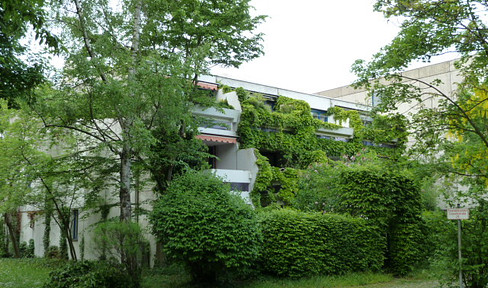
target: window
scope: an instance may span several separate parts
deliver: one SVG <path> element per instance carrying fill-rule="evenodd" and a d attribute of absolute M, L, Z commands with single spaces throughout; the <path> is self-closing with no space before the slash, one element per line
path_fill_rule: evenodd
<path fill-rule="evenodd" d="M 382 101 L 381 100 L 381 96 L 377 93 L 373 92 L 371 99 L 372 99 L 372 106 L 375 107 L 379 105 Z"/>
<path fill-rule="evenodd" d="M 75 241 L 79 240 L 78 239 L 78 234 L 79 214 L 79 210 L 75 209 L 72 212 L 72 228 L 71 226 L 72 238 Z"/>
<path fill-rule="evenodd" d="M 311 111 L 313 118 L 318 119 L 324 122 L 328 122 L 328 119 L 327 112 L 322 110 L 315 109 L 311 109 Z"/>
<path fill-rule="evenodd" d="M 230 182 L 232 192 L 233 191 L 249 191 L 249 183 L 240 183 Z"/>
<path fill-rule="evenodd" d="M 227 130 L 227 131 L 232 129 L 232 122 L 227 120 L 206 119 L 205 119 L 204 123 L 202 123 L 202 127 L 207 128 L 209 128 L 221 130 Z"/>
<path fill-rule="evenodd" d="M 209 149 L 208 152 L 211 156 L 208 158 L 208 162 L 213 170 L 217 168 L 217 150 L 216 146 L 209 146 L 208 149 Z"/>
<path fill-rule="evenodd" d="M 321 134 L 317 134 L 317 138 L 322 139 L 330 139 L 335 140 L 335 138 L 331 136 Z"/>

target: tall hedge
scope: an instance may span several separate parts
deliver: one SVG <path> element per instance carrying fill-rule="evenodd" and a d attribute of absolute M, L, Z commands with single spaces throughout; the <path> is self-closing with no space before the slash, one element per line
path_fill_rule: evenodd
<path fill-rule="evenodd" d="M 261 254 L 261 261 L 265 272 L 279 276 L 292 277 L 296 278 L 318 274 L 340 274 L 357 271 L 379 270 L 382 266 L 384 258 L 384 243 L 377 227 L 368 225 L 367 220 L 342 215 L 300 212 L 292 210 L 283 209 L 264 212 L 260 213 L 260 219 L 264 241 Z"/>
<path fill-rule="evenodd" d="M 338 207 L 340 212 L 345 212 L 355 216 L 359 216 L 367 218 L 381 228 L 382 232 L 386 237 L 386 250 L 385 269 L 396 275 L 405 275 L 421 262 L 423 253 L 422 247 L 425 243 L 424 235 L 422 231 L 424 223 L 421 217 L 421 201 L 420 190 L 413 179 L 405 172 L 386 169 L 381 166 L 369 165 L 365 166 L 350 167 L 341 171 L 338 180 L 340 198 Z"/>

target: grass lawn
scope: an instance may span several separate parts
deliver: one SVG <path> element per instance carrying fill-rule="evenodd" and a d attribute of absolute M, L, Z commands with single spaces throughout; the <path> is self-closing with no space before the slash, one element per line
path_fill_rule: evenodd
<path fill-rule="evenodd" d="M 343 276 L 319 276 L 303 279 L 296 280 L 265 277 L 255 280 L 223 285 L 221 287 L 248 288 L 338 288 L 350 288 L 354 287 L 373 288 L 433 288 L 438 286 L 436 281 L 429 279 L 427 273 L 419 274 L 413 277 L 395 279 L 391 275 L 375 273 L 356 273 Z M 60 262 L 43 259 L 5 259 L 0 258 L 0 288 L 39 288 L 49 279 L 48 275 L 50 271 L 60 266 Z M 180 268 L 171 267 L 161 270 L 145 271 L 143 279 L 142 288 L 188 288 L 193 287 L 188 276 Z"/>
<path fill-rule="evenodd" d="M 42 259 L 22 259 L 0 258 L 0 287 L 2 288 L 6 287 L 11 288 L 33 288 L 42 287 L 43 283 L 48 280 L 49 272 L 59 266 L 59 262 Z"/>
<path fill-rule="evenodd" d="M 318 276 L 296 280 L 290 279 L 281 279 L 270 277 L 262 277 L 258 279 L 238 283 L 221 285 L 221 287 L 230 288 L 309 288 L 385 288 L 430 288 L 439 287 L 436 280 L 432 280 L 429 273 L 417 273 L 411 276 L 403 278 L 395 278 L 389 274 L 371 273 L 354 273 L 342 276 Z M 142 288 L 191 288 L 190 279 L 187 275 L 176 268 L 167 268 L 157 273 L 151 272 L 145 275 Z"/>

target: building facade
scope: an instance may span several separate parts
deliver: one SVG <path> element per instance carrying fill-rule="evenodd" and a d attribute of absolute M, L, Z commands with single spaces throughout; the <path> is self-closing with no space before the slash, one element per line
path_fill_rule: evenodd
<path fill-rule="evenodd" d="M 332 107 L 340 107 L 347 110 L 356 110 L 364 114 L 370 109 L 369 105 L 341 99 L 312 94 L 302 93 L 274 87 L 217 76 L 204 76 L 199 79 L 198 85 L 200 89 L 209 90 L 220 101 L 225 101 L 235 109 L 198 108 L 192 111 L 194 115 L 207 119 L 209 124 L 198 128 L 200 133 L 197 138 L 201 139 L 215 157 L 209 160 L 214 173 L 228 183 L 235 192 L 239 193 L 246 202 L 251 204 L 250 197 L 259 169 L 256 163 L 256 156 L 253 149 L 240 149 L 237 131 L 242 110 L 236 91 L 226 93 L 219 87 L 242 88 L 251 93 L 261 94 L 271 106 L 277 98 L 282 96 L 307 102 L 310 106 L 313 117 L 328 123 L 337 123 L 332 116 L 327 115 L 327 110 Z M 101 219 L 108 219 L 118 217 L 119 210 L 116 205 L 103 211 L 84 210 L 84 200 L 81 196 L 71 199 L 73 202 L 71 214 L 71 232 L 74 242 L 74 246 L 78 259 L 96 259 L 100 254 L 100 248 L 92 241 L 94 228 Z M 60 230 L 51 217 L 50 229 L 46 230 L 44 212 L 33 206 L 24 206 L 19 209 L 18 218 L 20 229 L 20 242 L 34 241 L 34 255 L 41 257 L 45 254 L 44 247 L 45 233 L 49 233 L 49 246 L 60 246 Z M 144 187 L 133 190 L 131 200 L 133 207 L 143 210 L 151 210 L 151 201 L 156 198 L 152 192 L 152 187 Z M 343 127 L 338 129 L 319 129 L 316 135 L 339 141 L 347 141 L 353 137 L 354 132 L 347 122 L 341 123 Z M 146 237 L 149 241 L 149 248 L 145 259 L 152 259 L 156 252 L 156 244 L 154 238 L 146 228 Z M 105 203 L 118 203 L 112 191 L 108 190 L 101 192 Z M 135 220 L 143 227 L 148 227 L 148 220 L 145 215 L 135 213 Z"/>

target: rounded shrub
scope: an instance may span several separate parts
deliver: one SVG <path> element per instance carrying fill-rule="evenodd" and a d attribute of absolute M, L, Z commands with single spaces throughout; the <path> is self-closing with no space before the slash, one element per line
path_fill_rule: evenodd
<path fill-rule="evenodd" d="M 182 261 L 189 269 L 194 281 L 203 282 L 211 282 L 215 281 L 219 273 L 245 270 L 253 264 L 258 255 L 261 238 L 257 220 L 251 207 L 245 204 L 240 197 L 231 193 L 229 185 L 223 184 L 222 180 L 209 173 L 201 172 L 188 172 L 172 182 L 166 194 L 157 201 L 150 216 L 154 234 L 161 242 L 169 258 Z"/>
<path fill-rule="evenodd" d="M 262 248 L 261 261 L 265 272 L 275 275 L 295 278 L 319 274 L 341 274 L 356 271 L 362 271 L 379 270 L 383 263 L 384 240 L 380 234 L 378 227 L 369 225 L 365 219 L 333 214 L 309 213 L 299 212 L 294 210 L 282 209 L 260 213 L 260 219 L 264 241 Z"/>

